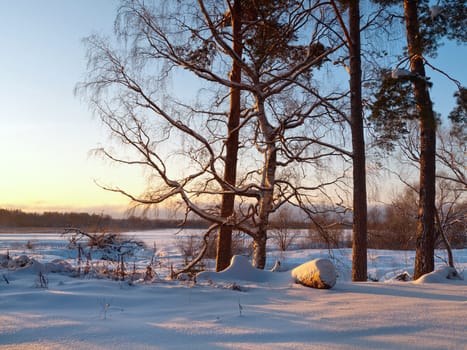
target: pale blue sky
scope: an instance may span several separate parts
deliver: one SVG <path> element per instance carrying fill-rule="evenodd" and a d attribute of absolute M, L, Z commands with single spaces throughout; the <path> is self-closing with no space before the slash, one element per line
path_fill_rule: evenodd
<path fill-rule="evenodd" d="M 87 154 L 90 150 L 108 141 L 108 137 L 97 119 L 93 117 L 86 104 L 72 93 L 77 82 L 83 79 L 86 70 L 85 49 L 81 39 L 93 33 L 111 34 L 118 1 L 108 0 L 0 0 L 0 70 L 0 156 L 1 162 L 0 207 L 19 208 L 30 210 L 84 210 L 99 211 L 103 208 L 124 207 L 127 203 L 126 199 L 99 189 L 94 183 L 94 178 L 117 184 L 119 179 L 131 179 L 125 184 L 136 191 L 145 183 L 141 173 L 112 166 Z M 467 77 L 465 66 L 467 49 L 453 50 L 456 45 L 449 45 L 440 50 L 439 57 L 435 63 L 466 85 Z M 437 111 L 447 112 L 452 106 L 455 86 L 444 78 L 440 79 L 429 70 L 435 85 L 432 91 Z M 105 210 L 112 214 L 112 209 Z"/>
<path fill-rule="evenodd" d="M 94 184 L 94 179 L 113 177 L 115 169 L 97 159 L 88 156 L 88 151 L 106 141 L 107 137 L 97 119 L 93 117 L 85 103 L 73 95 L 74 84 L 83 79 L 86 69 L 85 50 L 81 39 L 93 33 L 112 34 L 117 1 L 103 0 L 10 0 L 0 0 L 0 65 L 1 69 L 0 92 L 0 150 L 2 165 L 2 172 L 0 184 L 0 206 L 15 208 L 46 210 L 87 209 L 126 204 L 126 200 L 115 194 L 106 193 Z"/>

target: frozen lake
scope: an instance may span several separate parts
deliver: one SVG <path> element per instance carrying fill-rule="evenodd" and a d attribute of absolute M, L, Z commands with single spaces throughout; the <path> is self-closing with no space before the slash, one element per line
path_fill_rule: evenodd
<path fill-rule="evenodd" d="M 57 247 L 61 245 L 64 247 L 68 245 L 68 238 L 62 231 L 52 232 L 33 232 L 4 233 L 0 233 L 0 250 L 12 248 L 18 249 L 22 246 L 44 246 L 49 245 Z M 175 229 L 161 229 L 157 230 L 137 231 L 126 232 L 122 232 L 123 235 L 142 241 L 149 247 L 153 247 L 155 241 L 157 246 L 161 246 L 173 245 L 178 238 L 185 237 L 194 234 L 200 234 L 203 230 L 188 230 L 182 231 Z"/>
<path fill-rule="evenodd" d="M 40 254 L 46 251 L 49 255 L 53 249 L 59 255 L 64 255 L 59 250 L 67 251 L 68 249 L 70 235 L 64 235 L 63 231 L 51 232 L 37 232 L 33 232 L 4 233 L 0 233 L 0 253 L 8 250 L 12 253 L 21 254 L 19 253 L 30 254 Z M 187 230 L 181 231 L 177 229 L 160 229 L 154 230 L 122 232 L 121 235 L 140 241 L 144 242 L 146 246 L 146 251 L 153 251 L 155 246 L 158 252 L 166 256 L 170 251 L 171 255 L 180 255 L 176 253 L 178 242 L 182 239 L 192 235 L 198 235 L 202 233 L 202 230 Z"/>
<path fill-rule="evenodd" d="M 182 267 L 184 258 L 181 246 L 187 242 L 187 237 L 200 235 L 204 230 L 192 229 L 182 231 L 175 229 L 160 229 L 156 230 L 124 232 L 122 234 L 144 242 L 147 247 L 136 252 L 128 262 L 143 268 L 152 259 L 156 259 L 160 266 L 164 266 L 163 274 L 166 274 L 170 266 Z M 77 250 L 68 248 L 69 239 L 60 232 L 23 232 L 19 233 L 5 232 L 0 234 L 0 254 L 8 253 L 12 256 L 26 255 L 41 261 L 50 261 L 56 259 L 63 259 L 76 266 Z M 350 279 L 351 267 L 351 249 L 346 248 L 336 249 L 308 249 L 297 244 L 294 248 L 286 251 L 279 251 L 273 241 L 269 241 L 268 247 L 266 268 L 271 268 L 276 260 L 280 260 L 284 268 L 291 268 L 309 260 L 319 257 L 331 258 L 340 272 L 340 276 L 345 279 Z M 368 271 L 371 278 L 377 280 L 386 280 L 406 271 L 412 272 L 413 268 L 415 252 L 411 251 L 393 251 L 368 249 Z M 467 266 L 467 250 L 454 250 L 455 261 L 459 270 L 463 272 Z M 436 251 L 436 266 L 443 266 L 447 260 L 446 250 L 441 249 Z M 209 268 L 215 264 L 212 259 L 205 259 L 205 266 Z M 97 254 L 93 259 L 100 259 Z M 298 237 L 297 242 L 304 237 Z M 304 229 L 299 235 L 304 234 Z"/>

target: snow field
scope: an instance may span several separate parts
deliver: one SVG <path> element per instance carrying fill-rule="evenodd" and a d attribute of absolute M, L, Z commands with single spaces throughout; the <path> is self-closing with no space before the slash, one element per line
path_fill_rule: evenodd
<path fill-rule="evenodd" d="M 267 255 L 271 266 L 278 257 L 283 260 L 282 268 L 291 268 L 315 258 L 331 258 L 338 272 L 337 284 L 331 289 L 326 290 L 307 288 L 279 276 L 285 276 L 285 272 L 276 273 L 260 271 L 270 277 L 257 280 L 254 270 L 249 278 L 234 276 L 217 281 L 210 279 L 196 283 L 162 280 L 152 283 L 129 283 L 88 277 L 76 278 L 66 273 L 46 273 L 48 288 L 39 288 L 37 267 L 60 257 L 73 264 L 74 256 L 62 248 L 41 246 L 48 253 L 42 256 L 40 249 L 27 250 L 23 248 L 9 251 L 13 255 L 25 253 L 35 258 L 38 264 L 14 270 L 5 268 L 0 269 L 0 276 L 5 275 L 10 283 L 0 278 L 0 349 L 254 349 L 467 349 L 467 285 L 465 280 L 450 280 L 440 277 L 443 273 L 443 251 L 438 252 L 437 266 L 442 267 L 425 281 L 401 282 L 393 279 L 401 271 L 411 272 L 414 252 L 369 251 L 369 273 L 379 277 L 380 282 L 353 283 L 349 281 L 350 250 L 300 250 L 283 252 L 271 251 Z M 453 251 L 458 269 L 462 273 L 467 266 L 467 249 Z M 165 259 L 177 260 L 176 248 L 158 243 Z"/>

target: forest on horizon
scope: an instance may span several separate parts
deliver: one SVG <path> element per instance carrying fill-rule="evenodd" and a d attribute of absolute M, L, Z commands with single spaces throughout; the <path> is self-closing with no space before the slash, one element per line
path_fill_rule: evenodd
<path fill-rule="evenodd" d="M 134 216 L 129 216 L 126 218 L 115 218 L 109 215 L 80 212 L 48 212 L 38 213 L 34 212 L 30 213 L 17 209 L 0 209 L 0 229 L 10 229 L 15 228 L 19 229 L 26 228 L 53 228 L 62 229 L 70 227 L 93 231 L 124 230 L 146 230 L 153 229 L 174 228 L 182 226 L 189 228 L 204 228 L 209 225 L 201 220 L 190 220 L 184 223 L 182 219 L 152 219 Z"/>

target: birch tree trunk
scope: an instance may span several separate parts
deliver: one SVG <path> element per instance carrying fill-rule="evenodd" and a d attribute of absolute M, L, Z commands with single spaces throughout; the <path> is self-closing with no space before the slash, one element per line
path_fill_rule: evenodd
<path fill-rule="evenodd" d="M 264 106 L 264 100 L 257 97 L 257 103 L 258 119 L 263 135 L 265 142 L 264 157 L 265 161 L 263 166 L 262 173 L 261 188 L 262 188 L 259 206 L 257 229 L 254 239 L 253 266 L 260 269 L 264 269 L 266 262 L 266 249 L 269 220 L 269 216 L 273 208 L 275 177 L 277 166 L 277 151 L 275 141 L 275 136 L 274 129 L 267 120 L 266 113 Z"/>

